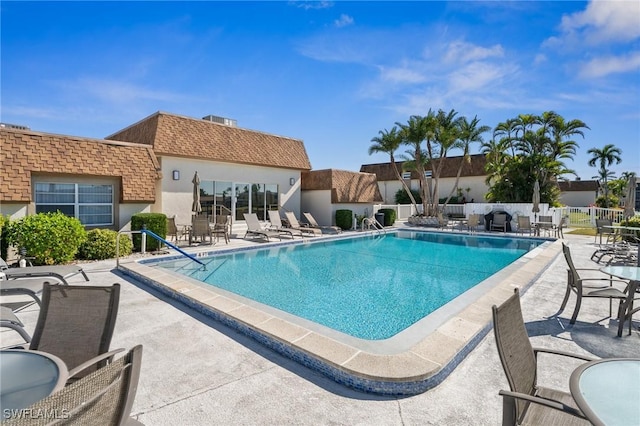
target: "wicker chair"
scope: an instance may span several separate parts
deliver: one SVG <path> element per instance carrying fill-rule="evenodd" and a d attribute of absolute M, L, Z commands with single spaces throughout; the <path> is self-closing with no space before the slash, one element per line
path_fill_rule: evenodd
<path fill-rule="evenodd" d="M 610 302 L 610 310 L 609 315 L 612 316 L 611 301 L 615 299 L 619 301 L 619 305 L 618 318 L 623 320 L 622 315 L 623 306 L 627 298 L 627 294 L 612 285 L 617 282 L 626 287 L 628 282 L 615 279 L 608 275 L 604 274 L 597 269 L 589 268 L 576 268 L 573 262 L 570 249 L 564 242 L 563 245 L 563 251 L 565 259 L 569 268 L 568 271 L 567 286 L 564 298 L 559 312 L 563 311 L 568 301 L 569 296 L 573 291 L 576 295 L 576 305 L 569 324 L 574 324 L 580 309 L 583 298 L 595 298 L 608 299 Z M 598 273 L 599 277 L 584 277 L 580 275 L 578 271 L 590 271 Z M 586 284 L 585 282 L 596 282 L 600 284 Z"/>
<path fill-rule="evenodd" d="M 510 391 L 500 390 L 499 394 L 503 397 L 503 426 L 530 424 L 531 425 L 590 425 L 583 414 L 577 407 L 570 393 L 538 386 L 537 381 L 537 357 L 539 353 L 545 353 L 564 356 L 589 361 L 593 359 L 575 354 L 532 347 L 523 320 L 518 289 L 515 289 L 514 294 L 499 307 L 492 306 L 494 331 L 499 356 L 510 387 Z"/>
<path fill-rule="evenodd" d="M 35 426 L 57 424 L 73 424 L 93 426 L 142 424 L 129 417 L 136 394 L 140 371 L 142 352 L 142 346 L 138 345 L 122 357 L 65 387 L 59 391 L 35 403 L 23 411 L 29 413 L 45 413 L 49 415 L 35 416 L 19 416 L 3 421 L 2 425 L 19 426 Z M 117 350 L 88 361 L 85 365 L 100 363 L 106 358 L 113 356 Z"/>
<path fill-rule="evenodd" d="M 108 351 L 116 321 L 119 300 L 120 284 L 109 286 L 75 286 L 53 285 L 45 283 L 43 288 L 41 309 L 30 344 L 29 349 L 47 352 L 57 356 L 62 359 L 70 370 L 87 361 Z M 95 366 L 83 374 L 87 374 L 96 368 Z"/>

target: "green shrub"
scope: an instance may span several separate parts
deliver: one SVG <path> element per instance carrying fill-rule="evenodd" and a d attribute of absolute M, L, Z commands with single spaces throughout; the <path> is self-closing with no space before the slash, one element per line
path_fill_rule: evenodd
<path fill-rule="evenodd" d="M 141 230 L 144 224 L 146 228 L 164 239 L 166 239 L 167 229 L 167 219 L 165 214 L 161 213 L 141 213 L 132 215 L 131 220 L 131 231 Z M 156 250 L 160 247 L 160 242 L 154 238 L 147 235 L 146 238 L 146 249 L 151 251 Z M 141 251 L 141 234 L 134 233 L 132 234 L 134 247 L 136 251 Z"/>
<path fill-rule="evenodd" d="M 640 216 L 635 216 L 628 219 L 621 221 L 621 225 L 623 226 L 636 227 L 640 228 Z M 624 240 L 629 242 L 636 243 L 638 238 L 640 238 L 640 231 L 635 231 L 635 239 L 631 231 L 625 231 Z"/>
<path fill-rule="evenodd" d="M 411 204 L 411 200 L 405 190 L 402 188 L 396 192 L 395 196 L 395 200 L 396 204 Z M 420 191 L 411 188 L 411 192 L 417 204 L 421 204 L 422 200 Z"/>
<path fill-rule="evenodd" d="M 98 260 L 116 258 L 116 242 L 118 235 L 117 231 L 106 229 L 93 229 L 87 232 L 87 239 L 79 248 L 78 253 L 78 257 L 82 259 L 93 260 Z M 120 256 L 127 256 L 132 254 L 133 244 L 129 235 L 124 234 L 120 234 L 119 253 Z"/>
<path fill-rule="evenodd" d="M 395 210 L 386 208 L 385 209 L 381 209 L 377 212 L 379 213 L 383 213 L 385 218 L 384 221 L 385 226 L 392 226 L 395 222 L 397 214 Z"/>
<path fill-rule="evenodd" d="M 346 230 L 351 229 L 353 222 L 353 214 L 352 210 L 346 209 L 342 209 L 340 210 L 336 210 L 335 217 L 336 225 L 340 227 L 341 229 Z"/>
<path fill-rule="evenodd" d="M 616 208 L 619 204 L 619 198 L 614 195 L 610 194 L 609 194 L 608 198 L 609 202 L 607 207 L 606 203 L 606 199 L 604 195 L 597 197 L 595 203 L 597 207 L 606 208 L 606 207 L 611 208 Z"/>
<path fill-rule="evenodd" d="M 80 246 L 87 238 L 85 229 L 78 219 L 67 216 L 59 212 L 53 213 L 41 213 L 25 217 L 15 221 L 11 221 L 7 227 L 7 235 L 8 243 L 17 249 L 25 248 L 28 256 L 33 257 L 33 264 L 52 264 L 67 263 L 73 260 Z"/>

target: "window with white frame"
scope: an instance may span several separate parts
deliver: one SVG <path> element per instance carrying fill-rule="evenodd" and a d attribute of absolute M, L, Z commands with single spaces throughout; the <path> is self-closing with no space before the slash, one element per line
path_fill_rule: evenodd
<path fill-rule="evenodd" d="M 410 171 L 406 171 L 402 173 L 402 178 L 405 179 L 410 179 L 411 177 L 411 173 Z"/>
<path fill-rule="evenodd" d="M 36 213 L 51 212 L 59 211 L 68 216 L 78 218 L 83 225 L 94 226 L 106 226 L 113 225 L 113 185 L 105 184 L 54 183 L 40 182 L 35 184 L 35 195 Z"/>

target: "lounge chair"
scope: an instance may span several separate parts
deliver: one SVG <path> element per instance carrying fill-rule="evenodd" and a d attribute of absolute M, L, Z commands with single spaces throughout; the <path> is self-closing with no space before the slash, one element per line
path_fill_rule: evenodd
<path fill-rule="evenodd" d="M 31 342 L 31 338 L 24 328 L 24 325 L 15 314 L 11 308 L 4 306 L 0 306 L 0 327 L 6 327 L 12 329 L 18 333 L 25 341 L 27 343 Z"/>
<path fill-rule="evenodd" d="M 323 231 L 319 228 L 314 228 L 307 226 L 303 226 L 301 225 L 293 212 L 285 212 L 285 216 L 289 223 L 289 227 L 292 229 L 298 230 L 304 233 L 310 234 L 312 236 L 321 235 Z"/>
<path fill-rule="evenodd" d="M 310 226 L 310 227 L 319 229 L 324 232 L 325 231 L 328 233 L 342 233 L 342 229 L 340 227 L 336 226 L 322 226 L 318 224 L 318 223 L 310 212 L 303 212 L 303 215 L 307 221 Z"/>
<path fill-rule="evenodd" d="M 303 234 L 301 230 L 290 228 L 285 228 L 282 223 L 279 212 L 277 211 L 269 210 L 268 212 L 271 225 L 270 229 L 278 231 L 284 234 L 288 234 L 292 238 L 297 235 L 298 236 L 303 237 Z"/>
<path fill-rule="evenodd" d="M 507 232 L 507 215 L 503 213 L 495 213 L 493 216 L 493 220 L 491 220 L 489 228 L 490 231 L 496 230 L 498 231 Z"/>
<path fill-rule="evenodd" d="M 9 280 L 0 280 L 0 296 L 27 296 L 33 299 L 33 301 L 41 307 L 41 301 L 39 295 L 43 290 L 44 283 L 50 283 L 54 284 L 58 283 L 64 285 L 68 285 L 67 281 L 62 276 L 55 274 L 51 275 L 39 275 L 38 277 L 26 278 L 16 278 Z M 33 302 L 29 302 L 19 308 L 15 308 L 16 311 L 32 304 Z"/>
<path fill-rule="evenodd" d="M 282 232 L 268 229 L 262 227 L 256 214 L 254 213 L 243 213 L 244 217 L 247 224 L 247 230 L 244 237 L 245 238 L 249 235 L 256 236 L 264 238 L 268 241 L 270 241 L 270 238 L 275 237 L 281 239 Z"/>
<path fill-rule="evenodd" d="M 533 228 L 532 228 L 529 216 L 518 216 L 517 220 L 518 224 L 517 232 L 523 234 L 523 236 L 526 231 L 529 235 L 533 235 Z"/>
<path fill-rule="evenodd" d="M 81 273 L 85 280 L 90 281 L 84 269 L 78 265 L 55 265 L 35 266 L 31 266 L 20 268 L 10 268 L 4 260 L 0 258 L 0 271 L 4 273 L 7 279 L 32 277 L 47 276 L 59 276 L 66 280 L 71 277 Z"/>
<path fill-rule="evenodd" d="M 41 308 L 32 338 L 28 350 L 38 350 L 50 353 L 62 359 L 70 370 L 75 368 L 90 359 L 108 351 L 117 317 L 120 289 L 120 284 L 109 286 L 75 286 L 52 285 L 45 283 L 43 288 Z M 96 365 L 82 373 L 87 374 L 94 370 Z"/>
<path fill-rule="evenodd" d="M 44 416 L 36 417 L 25 415 L 17 416 L 3 421 L 3 425 L 13 426 L 55 424 L 112 425 L 130 425 L 135 424 L 142 425 L 137 420 L 129 418 L 135 397 L 139 380 L 142 355 L 142 346 L 138 345 L 133 348 L 122 357 L 116 359 L 108 365 L 97 370 L 66 386 L 60 390 L 24 409 L 23 413 L 55 413 L 58 419 L 65 418 L 59 423 L 46 421 L 54 418 Z M 101 362 L 107 357 L 111 357 L 120 350 L 108 353 L 90 360 L 87 364 L 95 364 Z"/>
<path fill-rule="evenodd" d="M 590 425 L 584 415 L 579 409 L 570 393 L 539 386 L 537 382 L 537 362 L 539 353 L 564 356 L 589 362 L 593 359 L 579 355 L 545 349 L 532 347 L 523 320 L 518 289 L 515 289 L 514 294 L 498 308 L 495 304 L 492 308 L 494 332 L 498 353 L 510 387 L 510 391 L 500 390 L 499 395 L 503 396 L 503 407 L 502 426 L 527 424 L 536 425 Z"/>
<path fill-rule="evenodd" d="M 619 301 L 618 317 L 620 321 L 624 321 L 623 305 L 627 298 L 627 294 L 612 285 L 617 282 L 627 287 L 628 282 L 616 279 L 603 273 L 599 269 L 587 268 L 576 268 L 571 257 L 570 248 L 563 242 L 563 253 L 568 266 L 568 276 L 565 295 L 560 308 L 559 312 L 563 311 L 572 292 L 576 294 L 576 304 L 569 324 L 574 324 L 580 309 L 583 298 L 595 298 L 608 299 L 610 302 L 610 317 L 612 314 L 611 303 L 614 299 Z M 581 276 L 578 271 L 588 271 L 597 272 L 599 276 L 586 278 Z M 584 282 L 597 282 L 597 285 L 585 285 Z"/>

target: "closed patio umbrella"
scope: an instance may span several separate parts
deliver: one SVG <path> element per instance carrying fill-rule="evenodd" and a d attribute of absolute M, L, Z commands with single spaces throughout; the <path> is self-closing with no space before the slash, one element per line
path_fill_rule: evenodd
<path fill-rule="evenodd" d="M 625 201 L 625 205 L 624 214 L 625 218 L 629 219 L 635 215 L 636 190 L 636 176 L 631 176 L 628 181 L 627 186 Z"/>
<path fill-rule="evenodd" d="M 533 213 L 534 211 L 534 222 L 537 221 L 537 213 L 540 212 L 539 203 L 540 205 L 540 188 L 538 180 L 536 180 L 534 185 L 532 201 L 533 205 L 532 210 Z"/>
<path fill-rule="evenodd" d="M 197 170 L 192 181 L 193 185 L 193 195 L 192 212 L 198 214 L 202 212 L 202 209 L 200 201 L 200 181 Z"/>

